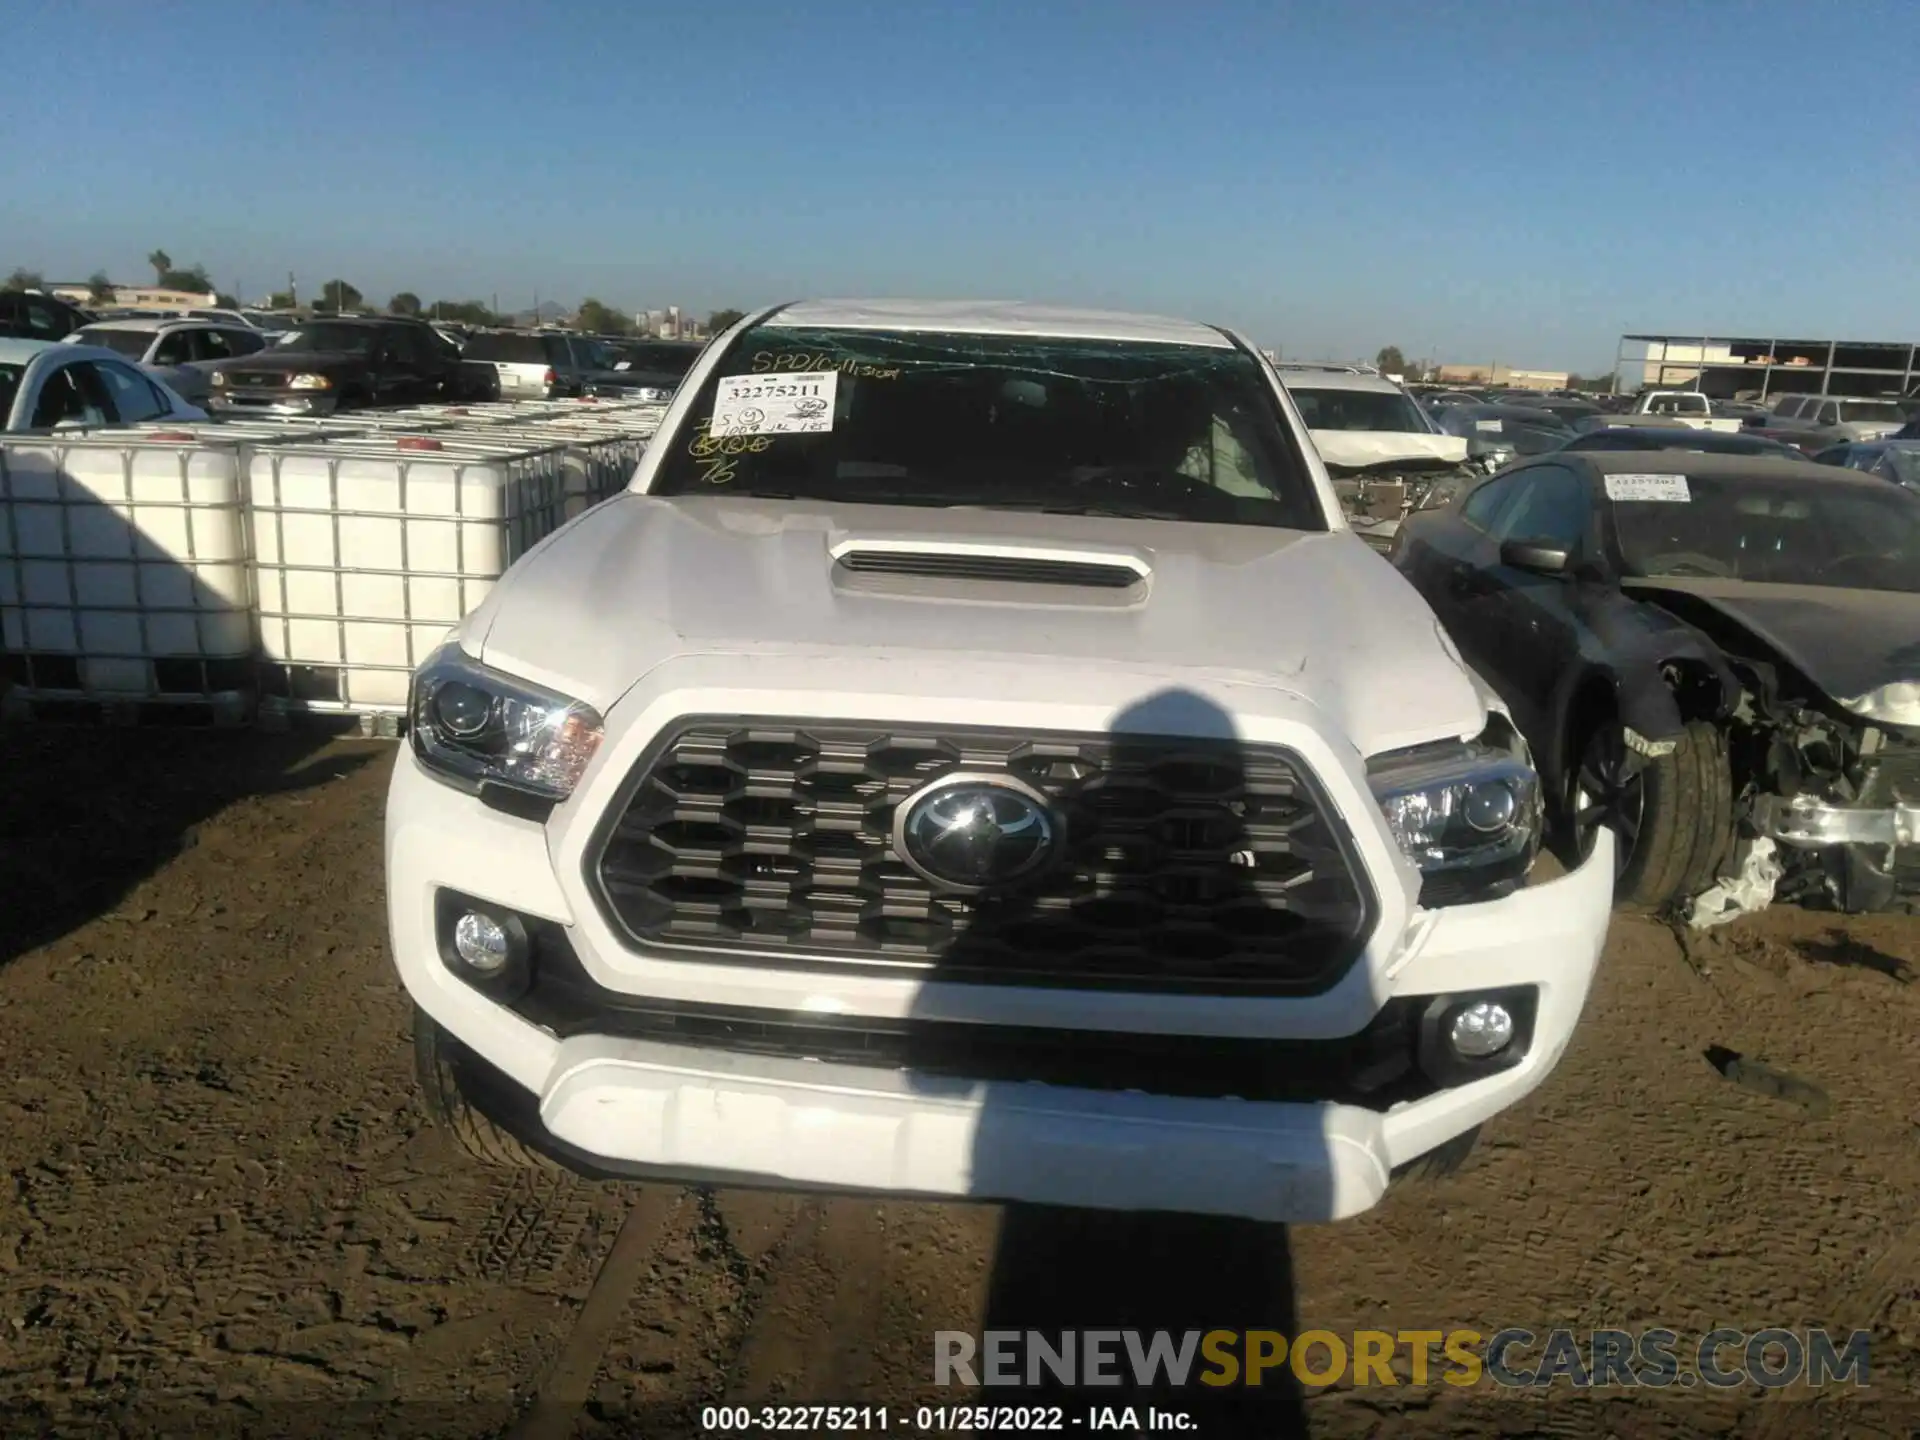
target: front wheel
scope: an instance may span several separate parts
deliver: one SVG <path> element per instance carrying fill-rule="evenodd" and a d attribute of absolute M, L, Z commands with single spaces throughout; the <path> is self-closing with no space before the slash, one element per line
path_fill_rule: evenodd
<path fill-rule="evenodd" d="M 461 1046 L 417 1006 L 414 1011 L 414 1051 L 416 1075 L 424 1105 L 436 1126 L 444 1131 L 468 1157 L 490 1167 L 560 1172 L 566 1168 L 529 1146 L 482 1111 L 469 1097 L 466 1087 L 467 1058 Z"/>
<path fill-rule="evenodd" d="M 1690 721 L 1670 752 L 1653 756 L 1630 755 L 1623 724 L 1611 717 L 1592 728 L 1580 750 L 1580 760 L 1570 780 L 1567 807 L 1571 836 L 1580 859 L 1586 859 L 1602 826 L 1615 832 L 1616 900 L 1631 906 L 1657 910 L 1710 885 L 1725 850 L 1731 827 L 1731 780 L 1724 735 L 1714 724 Z"/>

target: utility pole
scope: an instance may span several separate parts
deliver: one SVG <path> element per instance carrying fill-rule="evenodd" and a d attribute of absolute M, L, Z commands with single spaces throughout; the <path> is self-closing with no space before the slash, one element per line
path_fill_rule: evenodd
<path fill-rule="evenodd" d="M 288 275 L 288 296 L 291 308 L 297 309 L 298 305 L 297 287 L 294 273 L 290 271 Z"/>

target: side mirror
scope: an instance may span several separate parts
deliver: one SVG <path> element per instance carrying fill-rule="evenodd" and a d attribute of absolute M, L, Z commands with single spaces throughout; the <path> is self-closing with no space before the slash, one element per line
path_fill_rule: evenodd
<path fill-rule="evenodd" d="M 1509 540 L 1502 543 L 1500 551 L 1500 563 L 1505 566 L 1548 576 L 1560 576 L 1567 572 L 1570 560 L 1569 551 L 1544 540 Z"/>

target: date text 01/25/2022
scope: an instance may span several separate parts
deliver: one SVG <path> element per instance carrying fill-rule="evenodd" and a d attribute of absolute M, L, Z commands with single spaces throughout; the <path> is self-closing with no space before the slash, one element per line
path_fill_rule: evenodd
<path fill-rule="evenodd" d="M 701 1410 L 700 1425 L 704 1433 L 723 1434 L 780 1433 L 810 1435 L 826 1433 L 863 1433 L 879 1435 L 1010 1433 L 1197 1433 L 1197 1423 L 1186 1411 L 1130 1406 L 1088 1406 L 1078 1410 L 1056 1405 L 1013 1406 L 975 1405 L 899 1407 L 860 1405 L 776 1405 L 772 1406 L 707 1406 Z"/>

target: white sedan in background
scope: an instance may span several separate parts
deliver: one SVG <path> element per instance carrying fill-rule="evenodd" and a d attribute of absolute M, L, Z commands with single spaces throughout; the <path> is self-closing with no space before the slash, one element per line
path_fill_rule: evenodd
<path fill-rule="evenodd" d="M 12 433 L 133 424 L 154 421 L 204 421 L 209 417 L 162 382 L 147 375 L 108 349 L 56 341 L 0 339 L 0 416 L 5 416 L 4 432 Z"/>

